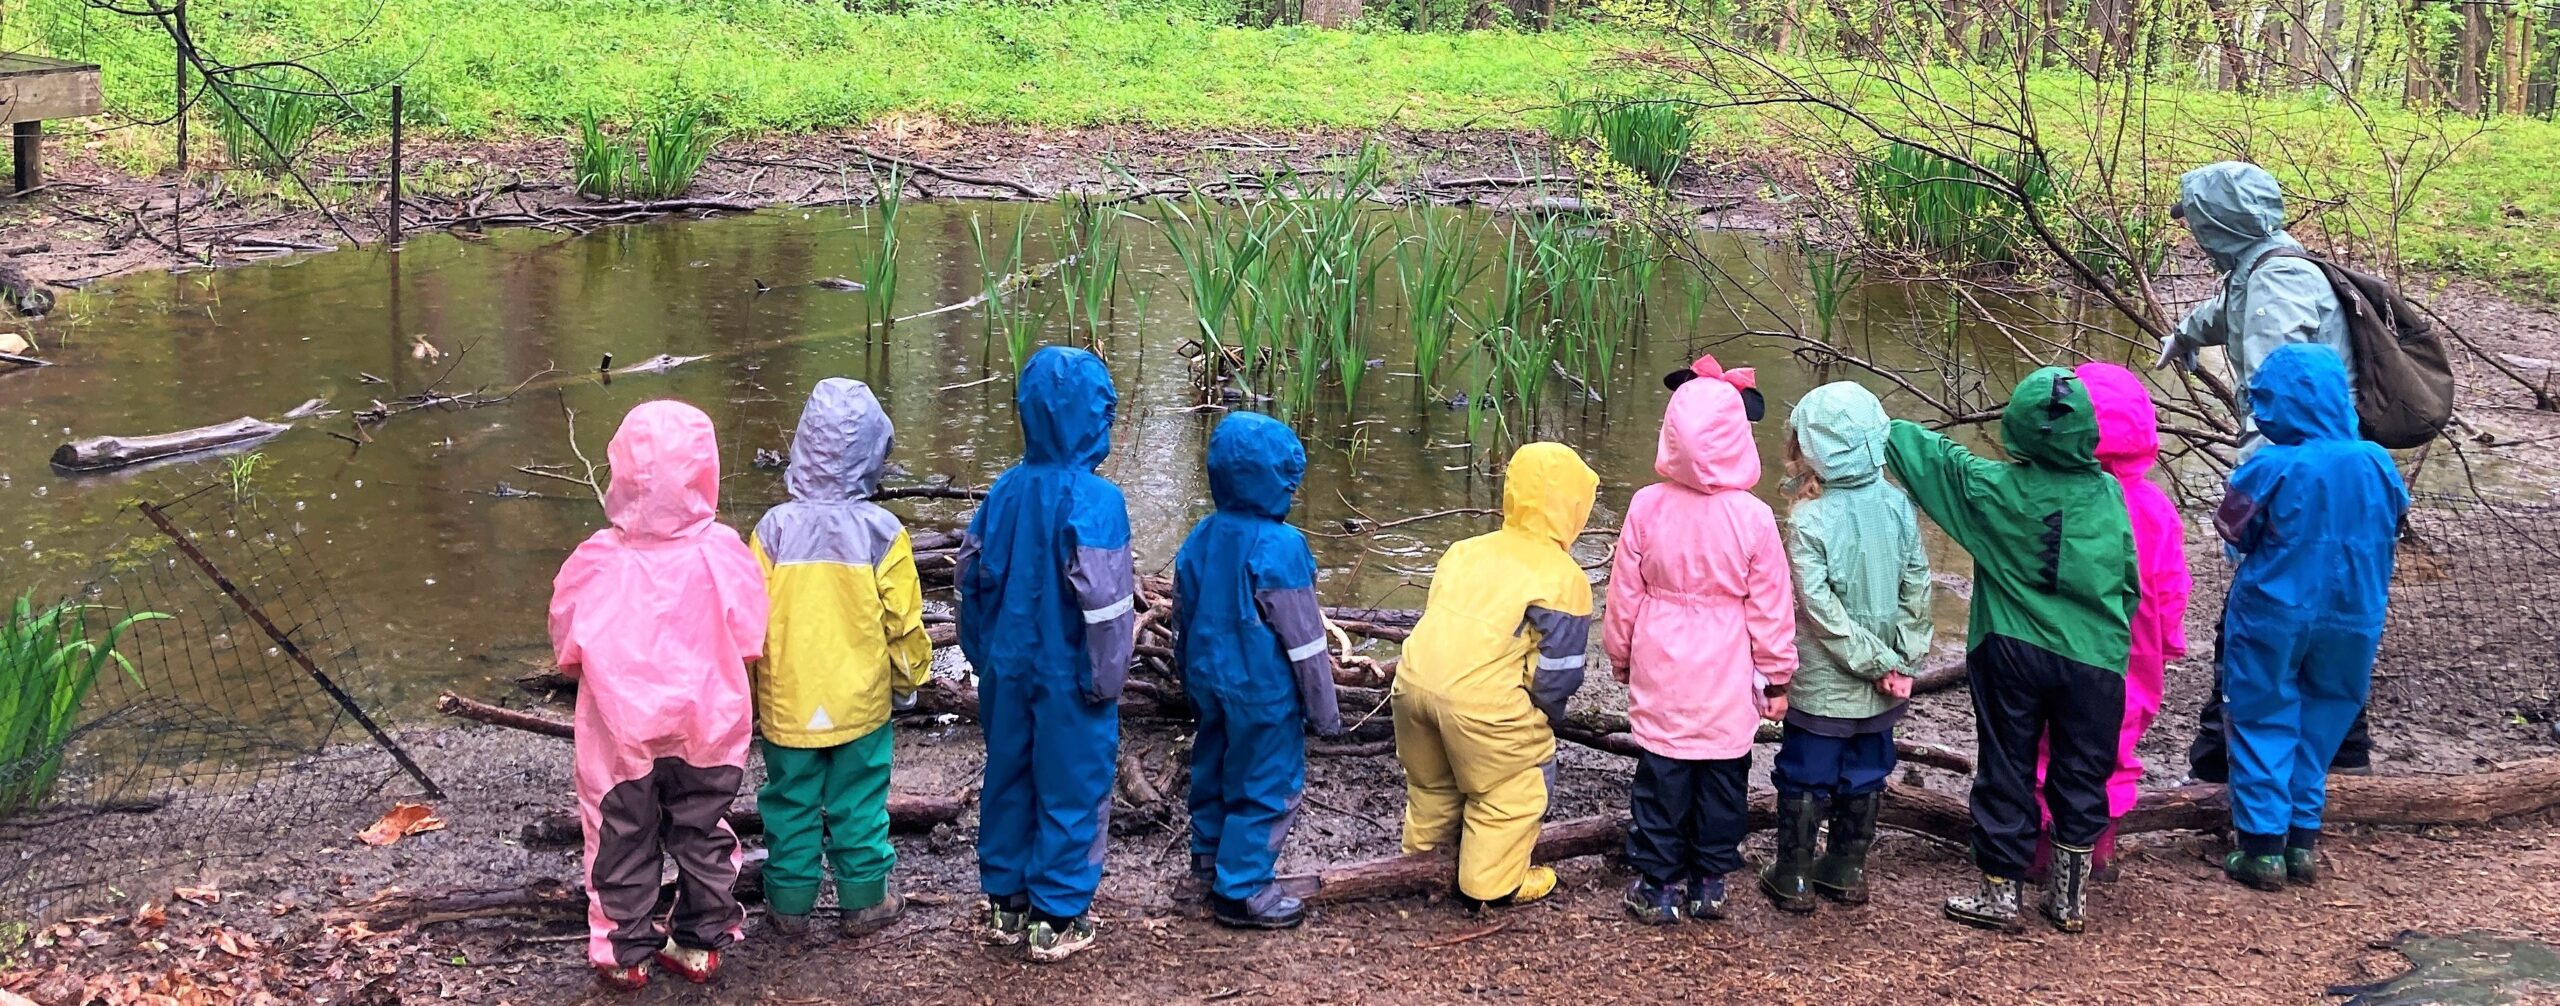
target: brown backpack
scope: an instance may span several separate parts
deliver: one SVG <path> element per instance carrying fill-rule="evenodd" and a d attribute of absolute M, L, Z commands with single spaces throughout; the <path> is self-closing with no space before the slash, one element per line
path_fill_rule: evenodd
<path fill-rule="evenodd" d="M 2451 419 L 2455 390 L 2447 354 L 2426 316 L 2386 278 L 2351 269 L 2299 249 L 2279 248 L 2260 258 L 2288 257 L 2306 260 L 2321 269 L 2341 307 L 2349 337 L 2361 437 L 2389 449 L 2415 449 L 2438 436 Z"/>

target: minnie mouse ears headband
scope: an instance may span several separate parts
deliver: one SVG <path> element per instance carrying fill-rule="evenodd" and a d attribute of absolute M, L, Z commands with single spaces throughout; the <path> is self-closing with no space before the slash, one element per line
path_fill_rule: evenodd
<path fill-rule="evenodd" d="M 1691 380 L 1703 378 L 1720 380 L 1736 388 L 1741 396 L 1747 420 L 1756 423 L 1764 418 L 1766 411 L 1764 395 L 1756 388 L 1756 370 L 1747 367 L 1725 370 L 1711 354 L 1701 357 L 1688 368 L 1672 371 L 1664 376 L 1663 381 L 1666 388 L 1674 391 Z"/>

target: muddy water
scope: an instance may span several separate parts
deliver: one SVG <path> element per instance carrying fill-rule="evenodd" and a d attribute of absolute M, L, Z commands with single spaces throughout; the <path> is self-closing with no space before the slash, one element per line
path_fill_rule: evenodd
<path fill-rule="evenodd" d="M 362 447 L 326 433 L 356 433 L 346 414 L 311 421 L 260 448 L 252 487 L 284 508 L 333 580 L 360 654 L 397 685 L 398 716 L 418 716 L 437 687 L 479 688 L 541 661 L 548 580 L 567 551 L 603 520 L 586 487 L 518 470 L 575 463 L 570 434 L 599 462 L 615 421 L 636 402 L 671 396 L 705 408 L 720 429 L 724 516 L 742 528 L 785 493 L 778 473 L 749 465 L 757 450 L 783 451 L 806 390 L 829 375 L 869 381 L 896 421 L 903 481 L 989 482 L 1017 452 L 1006 352 L 969 309 L 868 332 L 865 293 L 833 292 L 811 281 L 857 273 L 857 251 L 877 239 L 857 214 L 793 211 L 563 235 L 533 232 L 421 237 L 399 254 L 347 251 L 224 271 L 132 277 L 71 298 L 37 333 L 60 366 L 0 378 L 15 432 L 0 441 L 0 493 L 19 530 L 0 546 L 0 584 L 62 588 L 88 577 L 99 559 L 152 532 L 123 506 L 171 477 L 67 477 L 48 468 L 48 452 L 70 437 L 169 431 L 247 415 L 274 418 L 309 397 L 349 410 L 426 391 L 514 398 L 488 407 L 417 409 L 372 429 Z M 1709 347 L 1729 365 L 1758 366 L 1773 409 L 1763 431 L 1764 494 L 1775 501 L 1784 404 L 1825 378 L 1774 341 L 1736 333 L 1809 323 L 1802 262 L 1754 237 L 1708 235 L 1724 286 L 1703 288 L 1690 270 L 1666 266 L 1643 331 L 1593 401 L 1558 382 L 1538 433 L 1579 448 L 1604 479 L 1594 527 L 1614 527 L 1631 492 L 1650 481 L 1664 374 Z M 1297 522 L 1322 535 L 1355 520 L 1499 505 L 1499 482 L 1485 475 L 1492 434 L 1470 441 L 1466 412 L 1428 401 L 1416 386 L 1391 269 L 1382 276 L 1371 372 L 1356 403 L 1334 402 L 1299 421 L 1311 451 Z M 1195 408 L 1180 345 L 1196 330 L 1172 255 L 1151 228 L 1133 225 L 1107 355 L 1122 390 L 1121 420 L 1105 474 L 1127 487 L 1142 570 L 1166 569 L 1185 529 L 1211 505 L 1199 460 L 1217 411 Z M 969 216 L 983 214 L 992 234 L 1033 213 L 1026 262 L 1054 260 L 1049 206 L 940 204 L 906 207 L 897 316 L 963 301 L 981 292 Z M 1316 538 L 1329 603 L 1419 606 L 1432 557 L 1450 541 L 1492 527 L 1488 519 L 1450 516 L 1366 536 Z M 1835 324 L 1870 357 L 1913 368 L 1922 386 L 1938 385 L 1920 345 L 1957 337 L 1926 290 L 1874 285 L 1850 295 Z M 664 373 L 595 379 L 602 358 L 622 367 L 659 354 L 706 357 Z M 918 526 L 956 526 L 965 503 L 895 503 Z M 1047 310 L 1049 341 L 1075 341 L 1053 288 L 1029 295 Z M 1586 561 L 1605 561 L 1607 537 L 1584 540 Z M 1940 609 L 1952 629 L 1961 611 L 1951 596 Z M 1941 570 L 1965 569 L 1940 542 Z"/>

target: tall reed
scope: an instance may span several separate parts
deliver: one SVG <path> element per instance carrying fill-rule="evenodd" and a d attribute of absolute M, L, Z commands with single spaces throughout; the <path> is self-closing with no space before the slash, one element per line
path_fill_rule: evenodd
<path fill-rule="evenodd" d="M 1624 99 L 1605 106 L 1596 115 L 1596 128 L 1611 159 L 1635 171 L 1657 185 L 1667 185 L 1682 164 L 1697 135 L 1694 116 L 1687 104 L 1667 99 Z"/>
<path fill-rule="evenodd" d="M 1119 282 L 1120 265 L 1126 242 L 1121 230 L 1122 213 L 1109 203 L 1069 193 L 1059 197 L 1060 233 L 1058 243 L 1064 254 L 1059 281 L 1071 322 L 1081 322 L 1089 340 L 1099 347 Z"/>
<path fill-rule="evenodd" d="M 856 253 L 864 283 L 865 308 L 868 324 L 885 327 L 894 323 L 896 293 L 899 281 L 899 223 L 906 179 L 901 169 L 892 167 L 885 181 L 875 180 L 876 197 L 870 211 L 873 215 L 870 226 L 877 236 L 867 252 Z"/>
<path fill-rule="evenodd" d="M 220 94 L 212 103 L 218 128 L 231 163 L 271 174 L 283 173 L 309 146 L 319 130 L 324 98 L 298 89 L 283 70 L 242 73 L 243 81 L 214 83 Z"/>
<path fill-rule="evenodd" d="M 1017 210 L 1011 236 L 991 246 L 977 213 L 970 215 L 970 229 L 981 272 L 983 304 L 982 311 L 989 345 L 1001 338 L 1017 374 L 1038 344 L 1040 319 L 1027 303 L 1031 298 L 1014 296 L 1022 284 L 1022 256 L 1030 214 Z"/>
<path fill-rule="evenodd" d="M 1457 308 L 1461 296 L 1484 274 L 1481 228 L 1469 229 L 1453 214 L 1441 214 L 1425 208 L 1416 212 L 1413 229 L 1395 244 L 1395 270 L 1403 294 L 1407 326 L 1413 343 L 1417 396 L 1428 395 L 1438 382 L 1445 355 L 1462 322 Z"/>
<path fill-rule="evenodd" d="M 2040 162 L 1998 151 L 1972 157 L 1982 170 L 1922 148 L 1896 143 L 1854 167 L 1851 184 L 1858 198 L 1862 232 L 1871 240 L 1957 265 L 2018 264 L 2027 259 L 2036 240 L 2025 222 L 2026 208 L 2006 190 L 2013 187 L 2029 203 L 2048 206 L 2055 196 L 2055 180 Z"/>
<path fill-rule="evenodd" d="M 105 666 L 111 662 L 139 684 L 139 674 L 115 646 L 133 624 L 170 617 L 158 612 L 136 612 L 108 624 L 101 638 L 91 638 L 91 614 L 98 606 L 64 603 L 37 609 L 31 592 L 20 595 L 0 629 L 0 819 L 37 806 L 50 792 L 59 775 L 64 750 L 75 728 L 79 711 Z"/>
<path fill-rule="evenodd" d="M 1854 256 L 1806 243 L 1798 246 L 1806 263 L 1811 303 L 1821 336 L 1828 342 L 1834 335 L 1838 316 L 1847 296 L 1858 282 L 1860 270 Z"/>

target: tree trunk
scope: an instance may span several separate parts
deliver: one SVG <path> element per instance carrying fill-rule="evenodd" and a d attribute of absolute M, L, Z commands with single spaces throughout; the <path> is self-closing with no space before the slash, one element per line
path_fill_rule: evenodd
<path fill-rule="evenodd" d="M 2411 0 L 2403 15 L 2404 50 L 2405 54 L 2404 103 L 2412 108 L 2422 108 L 2437 99 L 2428 51 L 2429 47 L 2423 25 L 2422 7 L 2426 0 Z"/>
<path fill-rule="evenodd" d="M 2511 116 L 2524 114 L 2528 53 L 2525 5 L 2520 2 L 2509 2 L 2504 9 L 2504 46 L 2501 60 L 2502 110 Z"/>
<path fill-rule="evenodd" d="M 2462 16 L 2456 50 L 2455 85 L 2455 108 L 2466 115 L 2480 115 L 2488 107 L 2483 94 L 2483 74 L 2488 52 L 2489 21 L 2483 0 L 2467 0 L 2461 6 Z"/>
<path fill-rule="evenodd" d="M 2308 0 L 2289 0 L 2284 26 L 2286 42 L 2286 68 L 2289 87 L 2300 89 L 2321 78 L 2312 56 L 2311 6 Z"/>
<path fill-rule="evenodd" d="M 2341 37 L 2348 0 L 2324 0 L 2318 46 L 2319 50 L 2315 68 L 2321 80 L 2342 91 L 2350 90 L 2344 66 L 2348 59 L 2342 58 Z"/>
<path fill-rule="evenodd" d="M 2233 0 L 2205 0 L 2209 19 L 2215 31 L 2219 60 L 2216 87 L 2226 91 L 2242 91 L 2249 88 L 2247 50 L 2243 29 L 2244 11 L 2236 7 Z"/>
<path fill-rule="evenodd" d="M 1302 11 L 1304 20 L 1324 28 L 1339 29 L 1348 27 L 1358 19 L 1362 11 L 1362 0 L 1304 0 Z"/>

